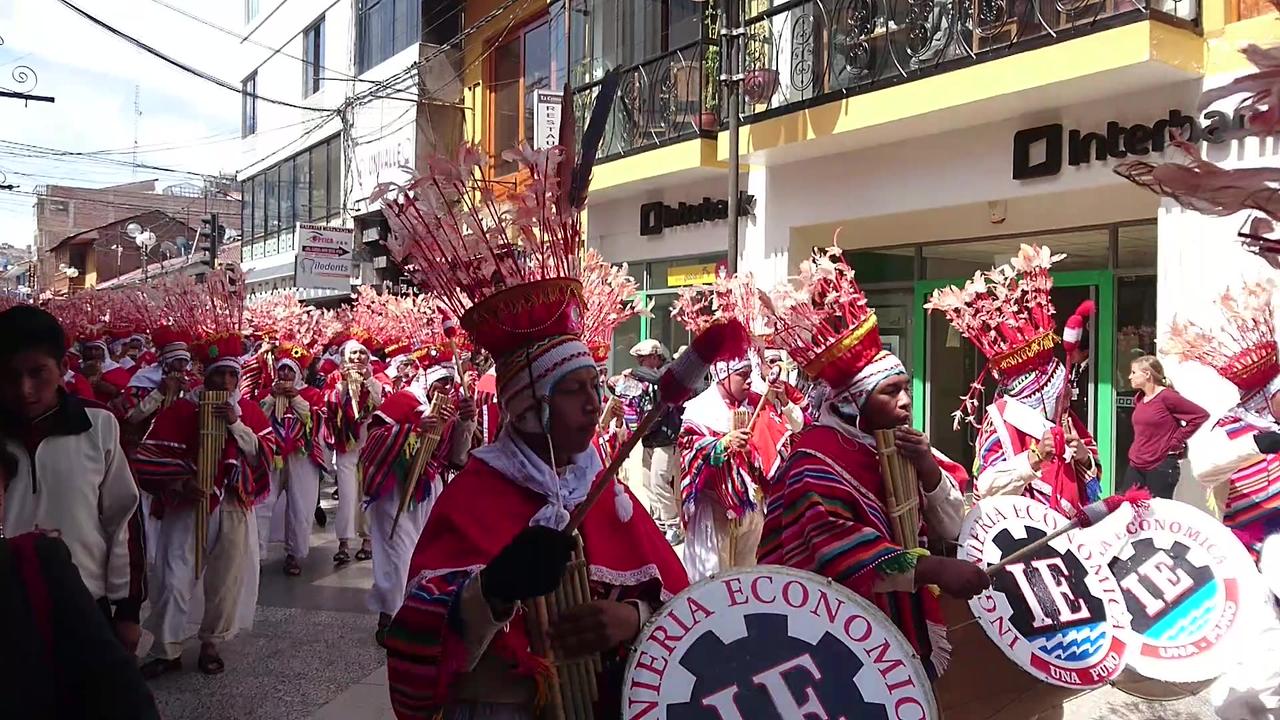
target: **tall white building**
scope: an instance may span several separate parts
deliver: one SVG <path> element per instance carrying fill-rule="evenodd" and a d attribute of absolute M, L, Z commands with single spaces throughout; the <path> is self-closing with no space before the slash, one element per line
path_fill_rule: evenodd
<path fill-rule="evenodd" d="M 461 137 L 460 47 L 454 42 L 462 28 L 462 1 L 455 0 L 245 0 L 244 39 L 234 64 L 242 83 L 242 141 L 239 179 L 243 182 L 243 264 L 250 292 L 294 288 L 298 222 L 354 227 L 357 234 L 352 284 L 396 280 L 395 268 L 385 258 L 386 227 L 377 208 L 366 200 L 377 183 L 405 181 L 432 147 L 454 145 Z M 299 296 L 317 300 L 344 295 L 341 291 L 299 288 Z"/>

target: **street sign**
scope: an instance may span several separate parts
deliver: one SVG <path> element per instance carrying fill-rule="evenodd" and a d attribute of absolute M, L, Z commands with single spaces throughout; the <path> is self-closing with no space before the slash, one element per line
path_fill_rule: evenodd
<path fill-rule="evenodd" d="M 535 120 L 534 143 L 535 149 L 546 149 L 558 144 L 559 140 L 562 109 L 563 93 L 547 90 L 536 90 L 535 95 Z"/>
<path fill-rule="evenodd" d="M 295 285 L 300 288 L 310 288 L 350 291 L 353 261 L 354 229 L 348 228 L 298 223 L 295 235 L 298 245 L 295 272 Z"/>

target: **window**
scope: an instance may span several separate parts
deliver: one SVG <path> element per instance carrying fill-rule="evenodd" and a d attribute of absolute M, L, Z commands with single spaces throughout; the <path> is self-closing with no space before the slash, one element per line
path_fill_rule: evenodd
<path fill-rule="evenodd" d="M 357 73 L 362 74 L 418 41 L 421 33 L 421 0 L 358 0 L 356 24 L 356 47 Z"/>
<path fill-rule="evenodd" d="M 698 40 L 701 32 L 700 20 L 704 4 L 698 0 L 653 0 L 649 2 L 635 2 L 631 0 L 573 0 L 571 42 L 573 75 L 572 82 L 579 85 L 598 80 L 607 69 L 635 64 L 659 54 L 685 46 Z"/>
<path fill-rule="evenodd" d="M 545 18 L 528 26 L 509 41 L 497 47 L 493 54 L 491 70 L 490 97 L 492 128 L 489 151 L 494 158 L 495 170 L 498 175 L 509 174 L 517 169 L 517 163 L 500 158 L 502 152 L 524 141 L 532 144 L 534 131 L 535 90 L 560 89 L 564 82 L 566 61 L 563 15 L 559 14 L 549 19 Z"/>
<path fill-rule="evenodd" d="M 256 133 L 257 123 L 256 71 L 242 81 L 242 137 L 247 137 Z"/>
<path fill-rule="evenodd" d="M 341 180 L 340 138 L 334 137 L 288 158 L 243 182 L 242 220 L 246 259 L 266 257 L 293 249 L 293 232 L 296 222 L 324 222 L 341 215 Z"/>
<path fill-rule="evenodd" d="M 322 17 L 303 32 L 304 53 L 304 83 L 303 96 L 306 97 L 319 91 L 322 85 L 324 70 L 324 18 Z"/>
<path fill-rule="evenodd" d="M 319 220 L 326 216 L 328 203 L 326 161 L 327 155 L 327 146 L 323 144 L 314 147 L 308 152 L 311 177 L 310 192 L 310 212 L 308 216 L 310 220 Z"/>
<path fill-rule="evenodd" d="M 65 214 L 68 210 L 68 203 L 64 200 L 54 200 L 50 199 L 44 201 L 44 205 L 46 214 Z"/>
<path fill-rule="evenodd" d="M 427 44 L 440 46 L 448 44 L 454 40 L 463 30 L 463 0 L 435 0 L 435 2 L 429 2 L 426 6 L 436 5 L 434 9 L 429 10 L 423 15 L 422 42 Z"/>
<path fill-rule="evenodd" d="M 245 0 L 245 23 L 247 24 L 253 21 L 257 17 L 259 10 L 259 0 Z"/>

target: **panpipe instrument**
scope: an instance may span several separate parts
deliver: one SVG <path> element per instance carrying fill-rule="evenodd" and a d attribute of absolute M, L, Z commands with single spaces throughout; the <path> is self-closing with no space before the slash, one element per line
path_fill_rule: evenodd
<path fill-rule="evenodd" d="M 874 435 L 885 492 L 886 502 L 893 539 L 900 546 L 909 550 L 919 548 L 920 506 L 916 472 L 913 464 L 897 449 L 894 429 L 876 430 Z"/>
<path fill-rule="evenodd" d="M 602 669 L 600 656 L 596 654 L 574 659 L 558 659 L 546 641 L 548 628 L 554 625 L 562 613 L 591 601 L 588 570 L 581 535 L 574 532 L 575 549 L 558 588 L 550 594 L 534 599 L 532 603 L 532 622 L 534 626 L 529 633 L 531 648 L 535 654 L 552 662 L 553 687 L 543 712 L 543 720 L 594 720 L 594 704 L 599 698 L 597 675 Z"/>
<path fill-rule="evenodd" d="M 201 395 L 199 405 L 199 442 L 196 467 L 196 483 L 202 494 L 195 509 L 195 567 L 196 577 L 200 577 L 203 569 L 204 557 L 208 535 L 208 497 L 213 491 L 218 470 L 222 459 L 227 430 L 226 420 L 213 414 L 215 408 L 226 403 L 230 397 L 230 392 L 205 390 Z"/>
<path fill-rule="evenodd" d="M 440 441 L 444 427 L 442 422 L 435 427 L 422 431 L 409 471 L 404 490 L 391 526 L 390 534 L 393 537 L 400 518 L 408 506 L 416 492 L 421 476 Z M 433 392 L 429 400 L 430 408 L 426 417 L 441 417 L 452 404 L 445 393 Z"/>
<path fill-rule="evenodd" d="M 599 432 L 606 432 L 610 427 L 614 419 L 621 416 L 622 412 L 622 400 L 616 395 L 611 395 L 608 401 L 602 411 L 598 426 Z"/>
<path fill-rule="evenodd" d="M 290 403 L 290 398 L 277 394 L 274 397 L 274 415 L 276 419 L 283 419 L 287 413 Z"/>

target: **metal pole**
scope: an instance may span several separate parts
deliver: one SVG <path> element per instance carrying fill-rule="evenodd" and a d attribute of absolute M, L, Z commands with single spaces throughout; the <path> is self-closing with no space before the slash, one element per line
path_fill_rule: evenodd
<path fill-rule="evenodd" d="M 740 182 L 739 159 L 739 91 L 741 78 L 738 72 L 737 52 L 739 47 L 738 40 L 741 30 L 738 17 L 738 0 L 721 0 L 722 20 L 721 34 L 722 80 L 724 84 L 725 107 L 728 119 L 729 144 L 728 149 L 729 174 L 728 205 L 728 224 L 727 269 L 730 274 L 737 273 L 739 256 L 739 192 Z"/>

